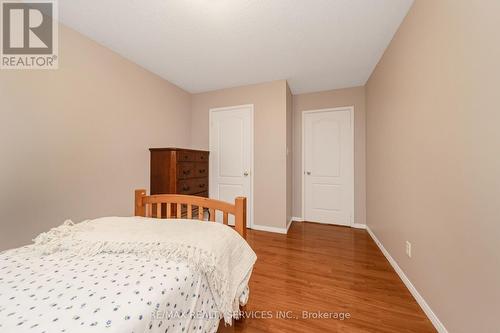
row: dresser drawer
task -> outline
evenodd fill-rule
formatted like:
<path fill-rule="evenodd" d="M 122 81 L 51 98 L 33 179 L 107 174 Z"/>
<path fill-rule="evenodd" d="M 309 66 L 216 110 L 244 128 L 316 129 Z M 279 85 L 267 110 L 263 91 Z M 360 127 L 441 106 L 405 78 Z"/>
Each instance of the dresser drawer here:
<path fill-rule="evenodd" d="M 209 160 L 209 154 L 208 152 L 204 152 L 200 151 L 201 152 L 196 152 L 195 159 L 196 157 L 196 161 L 203 162 L 208 162 Z"/>
<path fill-rule="evenodd" d="M 189 179 L 187 180 L 179 180 L 177 184 L 177 193 L 180 194 L 193 194 L 197 192 L 198 192 L 196 187 L 195 180 L 193 179 Z"/>
<path fill-rule="evenodd" d="M 196 161 L 198 152 L 190 151 L 177 151 L 177 161 Z"/>
<path fill-rule="evenodd" d="M 180 179 L 184 179 L 196 177 L 198 172 L 196 166 L 195 168 L 195 163 L 189 162 L 182 162 L 177 164 L 177 178 Z"/>
<path fill-rule="evenodd" d="M 208 175 L 208 163 L 204 162 L 197 162 L 195 166 L 194 175 L 194 177 L 207 177 Z"/>
<path fill-rule="evenodd" d="M 197 179 L 192 179 L 182 180 L 178 181 L 177 188 L 177 193 L 182 194 L 186 194 L 186 195 L 199 193 L 202 192 L 208 191 L 208 179 L 204 178 L 201 178 Z"/>
<path fill-rule="evenodd" d="M 195 183 L 196 192 L 193 193 L 196 193 L 208 191 L 208 178 L 198 178 L 200 179 L 196 179 L 196 185 Z"/>

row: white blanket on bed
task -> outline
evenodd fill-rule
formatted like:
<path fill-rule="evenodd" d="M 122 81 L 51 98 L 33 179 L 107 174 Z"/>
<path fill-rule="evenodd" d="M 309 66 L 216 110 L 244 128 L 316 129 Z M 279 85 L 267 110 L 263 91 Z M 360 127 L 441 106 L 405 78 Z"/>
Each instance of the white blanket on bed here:
<path fill-rule="evenodd" d="M 174 221 L 135 217 L 107 217 L 74 224 L 69 221 L 60 226 L 38 236 L 35 240 L 35 247 L 43 254 L 50 254 L 62 251 L 70 252 L 84 256 L 91 256 L 102 253 L 130 253 L 154 256 L 186 262 L 205 274 L 209 283 L 218 308 L 223 315 L 226 323 L 231 323 L 231 318 L 238 318 L 239 303 L 238 298 L 247 284 L 256 256 L 254 252 L 242 237 L 231 228 L 222 224 L 180 219 Z"/>
<path fill-rule="evenodd" d="M 205 275 L 184 262 L 177 262 L 159 257 L 152 258 L 131 253 L 113 254 L 104 253 L 90 257 L 74 255 L 70 252 L 61 251 L 50 255 L 38 256 L 33 246 L 10 250 L 0 254 L 0 333 L 54 333 L 58 332 L 75 333 L 185 333 L 190 332 L 203 333 L 216 333 L 219 325 L 220 315 L 213 295 Z M 241 301 L 244 305 L 246 295 L 242 295 Z"/>

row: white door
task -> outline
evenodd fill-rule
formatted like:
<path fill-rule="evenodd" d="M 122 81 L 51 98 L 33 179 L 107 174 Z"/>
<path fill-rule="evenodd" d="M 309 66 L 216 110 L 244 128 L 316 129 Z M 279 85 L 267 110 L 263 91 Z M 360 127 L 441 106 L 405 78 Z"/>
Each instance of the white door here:
<path fill-rule="evenodd" d="M 312 111 L 307 111 L 303 113 L 304 152 L 303 156 L 304 176 L 304 219 L 308 221 L 351 226 L 353 222 L 353 149 L 352 108 L 339 108 L 335 109 Z"/>
<path fill-rule="evenodd" d="M 252 168 L 253 164 L 252 160 L 253 130 L 253 105 L 247 105 L 224 108 L 210 109 L 210 176 L 209 197 L 232 203 L 237 196 L 243 196 L 247 198 L 247 226 L 252 226 Z M 229 224 L 234 225 L 234 217 L 230 214 Z M 222 215 L 220 212 L 216 218 L 218 221 L 222 221 Z"/>

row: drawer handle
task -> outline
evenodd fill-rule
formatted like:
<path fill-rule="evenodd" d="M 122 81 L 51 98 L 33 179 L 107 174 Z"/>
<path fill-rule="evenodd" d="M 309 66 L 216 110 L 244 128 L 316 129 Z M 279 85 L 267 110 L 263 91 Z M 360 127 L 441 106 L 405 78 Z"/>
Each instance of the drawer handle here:
<path fill-rule="evenodd" d="M 191 171 L 192 170 L 187 169 L 189 170 L 183 170 L 183 174 L 185 175 L 189 175 Z"/>
<path fill-rule="evenodd" d="M 201 169 L 200 168 L 199 173 L 205 173 L 206 170 L 205 169 Z"/>
<path fill-rule="evenodd" d="M 181 189 L 184 191 L 187 191 L 191 188 L 189 186 L 185 186 Z"/>
<path fill-rule="evenodd" d="M 200 189 L 201 188 L 204 188 L 205 186 L 205 184 L 199 184 Z"/>
<path fill-rule="evenodd" d="M 204 158 L 203 154 L 202 156 L 201 154 L 200 159 L 203 160 Z"/>

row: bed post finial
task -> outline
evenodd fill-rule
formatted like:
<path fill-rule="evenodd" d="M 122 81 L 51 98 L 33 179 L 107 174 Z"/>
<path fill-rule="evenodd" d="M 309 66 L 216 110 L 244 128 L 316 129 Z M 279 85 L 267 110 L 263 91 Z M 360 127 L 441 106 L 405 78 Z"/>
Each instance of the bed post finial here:
<path fill-rule="evenodd" d="M 146 190 L 144 189 L 137 189 L 139 190 L 135 190 L 135 210 L 134 215 L 136 216 L 140 216 L 145 217 L 145 206 L 143 202 L 143 199 L 146 195 Z"/>
<path fill-rule="evenodd" d="M 247 217 L 246 210 L 246 201 L 247 201 L 246 197 L 237 197 L 235 200 L 236 211 L 235 216 L 235 228 L 238 233 L 244 238 L 246 238 L 247 227 L 246 226 L 246 215 Z"/>

